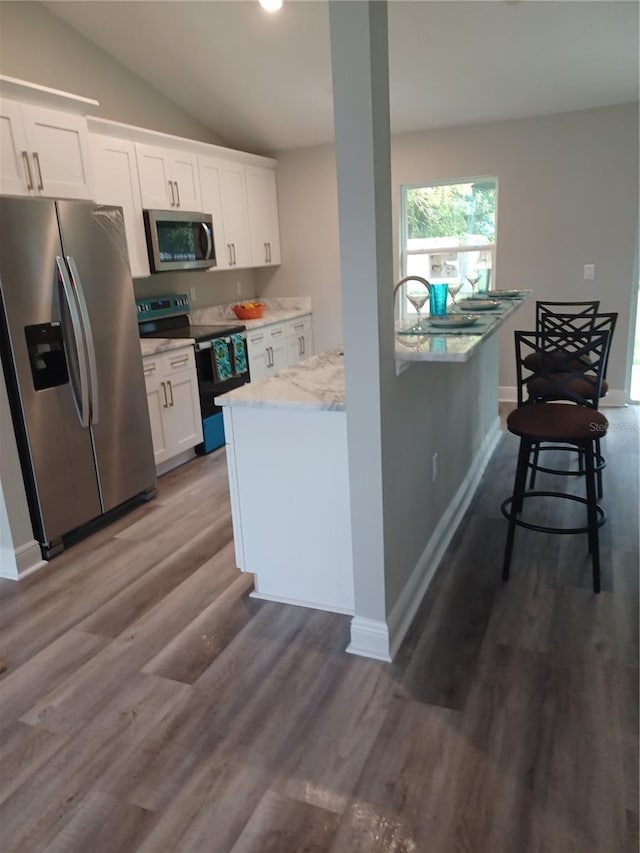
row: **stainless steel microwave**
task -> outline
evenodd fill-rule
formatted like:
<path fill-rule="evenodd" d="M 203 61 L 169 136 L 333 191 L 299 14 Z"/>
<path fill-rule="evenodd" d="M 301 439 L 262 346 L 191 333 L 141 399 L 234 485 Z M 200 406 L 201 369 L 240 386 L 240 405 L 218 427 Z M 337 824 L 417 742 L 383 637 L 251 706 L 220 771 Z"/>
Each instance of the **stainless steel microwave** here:
<path fill-rule="evenodd" d="M 144 210 L 144 221 L 151 272 L 155 273 L 174 270 L 205 269 L 216 266 L 215 247 L 212 218 L 210 214 L 205 213 L 159 210 Z"/>

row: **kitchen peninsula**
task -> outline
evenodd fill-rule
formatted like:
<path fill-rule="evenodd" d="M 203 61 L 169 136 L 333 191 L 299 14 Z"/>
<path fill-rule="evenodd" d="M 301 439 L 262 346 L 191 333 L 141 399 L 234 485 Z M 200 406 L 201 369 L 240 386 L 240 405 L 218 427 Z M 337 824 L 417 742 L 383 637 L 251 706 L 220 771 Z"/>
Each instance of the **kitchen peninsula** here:
<path fill-rule="evenodd" d="M 246 385 L 216 399 L 223 408 L 237 567 L 255 575 L 255 597 L 346 613 L 354 612 L 345 384 L 342 350 L 334 350 L 314 356 L 261 383 Z M 520 298 L 501 301 L 492 321 L 486 321 L 478 334 L 396 335 L 395 357 L 397 374 L 417 362 L 466 362 L 493 337 L 496 330 L 529 298 L 526 292 Z"/>

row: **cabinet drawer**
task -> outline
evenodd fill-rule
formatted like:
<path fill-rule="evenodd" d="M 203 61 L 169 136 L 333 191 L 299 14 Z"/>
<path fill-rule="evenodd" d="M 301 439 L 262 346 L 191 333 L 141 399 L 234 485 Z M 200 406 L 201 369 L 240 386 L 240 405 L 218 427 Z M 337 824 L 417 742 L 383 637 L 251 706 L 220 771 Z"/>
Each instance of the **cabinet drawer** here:
<path fill-rule="evenodd" d="M 195 357 L 193 347 L 169 351 L 164 354 L 164 375 L 169 376 L 182 371 L 195 369 Z"/>
<path fill-rule="evenodd" d="M 147 356 L 143 358 L 143 368 L 145 379 L 149 379 L 162 374 L 161 365 L 161 360 L 156 356 Z"/>
<path fill-rule="evenodd" d="M 306 316 L 298 319 L 292 320 L 289 321 L 287 330 L 289 336 L 307 335 L 311 332 L 311 316 Z"/>
<path fill-rule="evenodd" d="M 281 339 L 285 337 L 285 333 L 286 327 L 284 323 L 269 326 L 265 329 L 269 342 Z"/>

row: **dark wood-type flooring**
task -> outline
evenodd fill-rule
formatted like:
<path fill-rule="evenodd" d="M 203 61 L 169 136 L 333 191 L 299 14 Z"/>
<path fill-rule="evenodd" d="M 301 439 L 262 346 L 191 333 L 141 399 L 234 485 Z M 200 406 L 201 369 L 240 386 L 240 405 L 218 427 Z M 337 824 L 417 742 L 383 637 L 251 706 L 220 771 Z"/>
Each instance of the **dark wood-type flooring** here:
<path fill-rule="evenodd" d="M 499 582 L 506 523 L 498 509 L 512 485 L 517 439 L 506 434 L 490 464 L 471 507 L 441 565 L 393 665 L 347 655 L 349 617 L 250 599 L 252 577 L 235 570 L 224 451 L 194 461 L 162 478 L 157 498 L 69 549 L 42 571 L 18 583 L 0 582 L 0 655 L 9 665 L 0 682 L 0 853 L 343 853 L 386 850 L 395 853 L 622 853 L 638 850 L 638 409 L 607 410 L 614 427 L 606 439 L 605 504 L 610 519 L 602 530 L 603 593 L 593 596 L 585 537 L 554 537 L 518 530 L 510 583 Z M 554 519 L 566 512 L 551 505 L 539 511 Z"/>

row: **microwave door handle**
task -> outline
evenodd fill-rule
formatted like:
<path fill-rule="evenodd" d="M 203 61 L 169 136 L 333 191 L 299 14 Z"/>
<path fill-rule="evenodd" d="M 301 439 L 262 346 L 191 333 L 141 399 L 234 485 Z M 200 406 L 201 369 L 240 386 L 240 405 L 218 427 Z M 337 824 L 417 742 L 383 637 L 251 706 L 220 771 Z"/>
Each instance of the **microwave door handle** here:
<path fill-rule="evenodd" d="M 211 230 L 208 225 L 204 222 L 200 223 L 206 239 L 206 247 L 205 259 L 208 260 L 212 259 L 212 253 L 213 247 Z"/>
<path fill-rule="evenodd" d="M 73 381 L 70 382 L 72 391 L 79 417 L 80 423 L 83 428 L 89 428 L 89 398 L 87 376 L 87 367 L 84 342 L 78 309 L 69 280 L 67 270 L 61 257 L 56 255 L 56 264 L 66 304 L 70 315 L 73 332 L 75 349 L 77 356 L 80 385 L 80 401 L 78 401 Z"/>
<path fill-rule="evenodd" d="M 91 425 L 97 425 L 99 421 L 99 403 L 97 369 L 96 355 L 92 331 L 86 302 L 78 269 L 73 256 L 67 256 L 67 261 L 71 274 L 72 279 L 77 295 L 83 329 L 85 337 L 89 369 L 90 387 Z"/>

